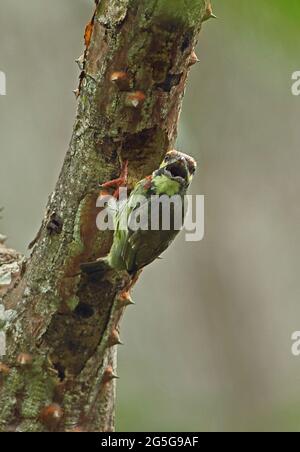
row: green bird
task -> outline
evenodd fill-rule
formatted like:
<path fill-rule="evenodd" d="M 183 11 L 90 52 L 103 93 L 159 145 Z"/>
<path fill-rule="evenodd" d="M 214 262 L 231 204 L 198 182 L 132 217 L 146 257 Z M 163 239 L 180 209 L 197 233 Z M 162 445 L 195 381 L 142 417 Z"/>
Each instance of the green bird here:
<path fill-rule="evenodd" d="M 168 152 L 159 168 L 150 176 L 138 182 L 127 200 L 115 215 L 115 229 L 112 247 L 107 257 L 99 259 L 94 262 L 85 263 L 81 265 L 82 271 L 87 274 L 102 273 L 111 270 L 125 270 L 132 276 L 158 258 L 169 247 L 180 231 L 179 224 L 183 225 L 185 216 L 184 198 L 191 183 L 197 167 L 196 161 L 188 155 L 173 150 Z M 181 201 L 177 210 L 174 203 L 169 203 L 169 209 L 166 213 L 170 216 L 168 228 L 162 224 L 162 208 L 157 209 L 163 196 L 165 200 L 176 198 L 176 202 Z M 147 219 L 147 225 L 139 226 L 137 219 Z M 156 219 L 155 231 L 151 228 L 152 218 Z M 154 207 L 156 213 L 159 217 L 152 216 Z"/>

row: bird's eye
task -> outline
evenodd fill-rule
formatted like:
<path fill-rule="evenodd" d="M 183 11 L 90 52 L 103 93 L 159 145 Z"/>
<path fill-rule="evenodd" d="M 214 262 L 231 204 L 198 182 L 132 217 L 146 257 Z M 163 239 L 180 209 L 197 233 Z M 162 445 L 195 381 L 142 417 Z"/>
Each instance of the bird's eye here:
<path fill-rule="evenodd" d="M 164 159 L 165 162 L 169 162 L 171 159 L 171 155 L 167 154 Z"/>

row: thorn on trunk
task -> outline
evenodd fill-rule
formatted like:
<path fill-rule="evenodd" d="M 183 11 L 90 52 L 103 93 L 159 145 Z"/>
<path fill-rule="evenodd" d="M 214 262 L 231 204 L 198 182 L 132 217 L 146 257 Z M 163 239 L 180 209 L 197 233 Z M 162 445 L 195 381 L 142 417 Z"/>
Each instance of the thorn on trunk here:
<path fill-rule="evenodd" d="M 196 51 L 193 51 L 190 56 L 190 57 L 188 61 L 189 66 L 192 66 L 200 62 L 200 61 L 197 56 L 195 52 Z"/>
<path fill-rule="evenodd" d="M 72 91 L 74 94 L 76 98 L 77 100 L 80 94 L 80 90 L 78 89 L 76 89 Z"/>
<path fill-rule="evenodd" d="M 111 347 L 117 345 L 124 345 L 120 338 L 119 332 L 115 329 L 114 329 L 111 334 L 108 343 L 110 348 Z"/>
<path fill-rule="evenodd" d="M 116 71 L 112 73 L 111 78 L 110 78 L 112 82 L 117 82 L 121 80 L 125 80 L 128 79 L 127 73 L 123 71 Z"/>
<path fill-rule="evenodd" d="M 40 414 L 40 418 L 41 422 L 49 428 L 51 429 L 56 427 L 61 421 L 63 417 L 64 413 L 60 405 L 56 404 L 52 404 L 43 408 Z"/>
<path fill-rule="evenodd" d="M 118 302 L 120 308 L 123 308 L 131 305 L 135 305 L 134 301 L 133 301 L 129 292 L 128 291 L 124 291 L 119 295 Z"/>
<path fill-rule="evenodd" d="M 1 234 L 0 235 L 0 243 L 1 245 L 5 243 L 7 239 L 7 237 Z"/>
<path fill-rule="evenodd" d="M 128 91 L 130 87 L 130 83 L 129 78 L 127 73 L 123 71 L 116 71 L 112 73 L 110 79 L 121 91 Z"/>
<path fill-rule="evenodd" d="M 7 376 L 10 372 L 10 368 L 6 365 L 2 363 L 0 363 L 0 377 L 1 375 L 3 376 Z"/>
<path fill-rule="evenodd" d="M 202 20 L 202 22 L 204 22 L 208 20 L 213 18 L 216 19 L 217 19 L 217 17 L 213 12 L 211 4 L 209 4 L 207 8 L 204 16 Z"/>
<path fill-rule="evenodd" d="M 143 104 L 146 98 L 145 94 L 141 91 L 135 91 L 137 92 L 127 93 L 125 101 L 125 105 L 128 107 L 138 108 L 139 107 Z"/>
<path fill-rule="evenodd" d="M 82 71 L 84 68 L 84 59 L 85 57 L 83 53 L 79 58 L 74 61 L 78 64 L 79 69 Z"/>
<path fill-rule="evenodd" d="M 23 367 L 28 367 L 32 364 L 33 360 L 33 356 L 27 353 L 22 353 L 18 355 L 17 360 L 17 364 Z"/>
<path fill-rule="evenodd" d="M 102 380 L 102 383 L 105 384 L 110 382 L 115 379 L 119 379 L 119 377 L 115 374 L 113 369 L 112 366 L 108 366 L 104 372 Z"/>

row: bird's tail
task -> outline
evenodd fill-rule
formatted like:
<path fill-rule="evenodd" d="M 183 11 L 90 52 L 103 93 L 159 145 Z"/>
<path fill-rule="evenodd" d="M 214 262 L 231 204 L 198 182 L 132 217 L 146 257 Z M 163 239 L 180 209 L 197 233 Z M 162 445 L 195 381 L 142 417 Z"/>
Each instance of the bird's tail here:
<path fill-rule="evenodd" d="M 96 275 L 102 276 L 109 271 L 113 270 L 112 269 L 107 258 L 101 258 L 93 262 L 84 263 L 80 265 L 81 271 L 89 275 L 98 274 Z"/>

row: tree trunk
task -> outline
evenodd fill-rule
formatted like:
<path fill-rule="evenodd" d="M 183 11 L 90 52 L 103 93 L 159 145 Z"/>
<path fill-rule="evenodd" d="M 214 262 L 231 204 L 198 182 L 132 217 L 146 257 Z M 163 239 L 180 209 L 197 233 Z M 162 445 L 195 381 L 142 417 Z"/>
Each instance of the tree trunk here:
<path fill-rule="evenodd" d="M 86 29 L 85 37 L 86 51 L 79 63 L 82 67 L 78 91 L 79 105 L 70 146 L 55 190 L 49 200 L 45 217 L 31 256 L 28 260 L 0 244 L 0 327 L 6 335 L 6 353 L 0 365 L 0 431 L 113 431 L 115 419 L 116 365 L 116 348 L 120 321 L 125 308 L 130 302 L 128 291 L 133 283 L 128 274 L 120 273 L 108 280 L 91 279 L 80 273 L 79 264 L 107 255 L 111 245 L 112 233 L 98 231 L 96 224 L 96 201 L 99 194 L 99 184 L 118 176 L 123 162 L 129 160 L 129 186 L 133 187 L 136 182 L 153 171 L 160 163 L 165 152 L 173 146 L 176 138 L 177 124 L 189 69 L 196 61 L 194 50 L 202 22 L 211 16 L 209 0 L 103 0 L 97 3 L 95 12 Z"/>

